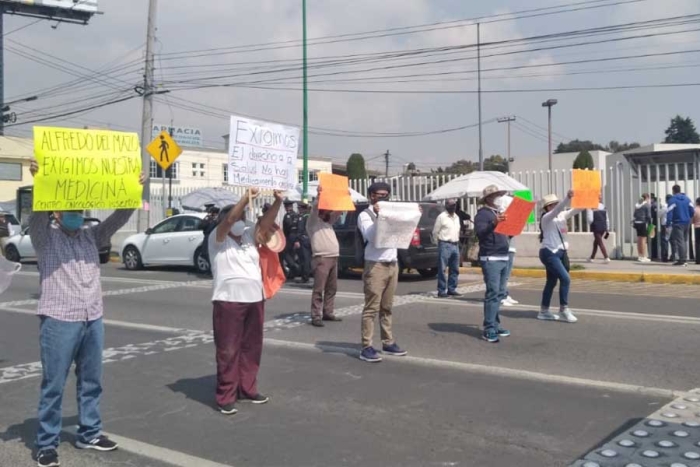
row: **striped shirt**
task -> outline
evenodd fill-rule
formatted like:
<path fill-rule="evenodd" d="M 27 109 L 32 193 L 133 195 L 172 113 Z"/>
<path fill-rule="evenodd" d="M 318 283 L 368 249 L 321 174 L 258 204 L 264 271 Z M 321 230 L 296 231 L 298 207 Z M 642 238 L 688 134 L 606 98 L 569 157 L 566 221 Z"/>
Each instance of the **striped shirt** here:
<path fill-rule="evenodd" d="M 38 305 L 37 314 L 63 321 L 91 321 L 101 318 L 103 314 L 103 306 L 98 248 L 108 245 L 113 234 L 127 223 L 134 210 L 117 210 L 103 222 L 96 226 L 82 228 L 73 235 L 68 234 L 55 222 L 51 222 L 47 212 L 36 212 L 29 219 L 29 234 L 37 256 L 40 279 L 41 294 Z"/>

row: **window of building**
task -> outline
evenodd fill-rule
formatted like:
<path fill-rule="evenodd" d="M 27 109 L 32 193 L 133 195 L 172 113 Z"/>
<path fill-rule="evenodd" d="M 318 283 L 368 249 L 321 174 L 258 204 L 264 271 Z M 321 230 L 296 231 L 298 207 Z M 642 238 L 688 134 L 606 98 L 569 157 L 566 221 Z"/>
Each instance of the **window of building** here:
<path fill-rule="evenodd" d="M 310 182 L 314 181 L 318 181 L 318 172 L 316 171 L 309 171 L 308 174 L 308 181 Z M 298 181 L 299 183 L 303 183 L 303 171 L 300 170 L 298 173 Z"/>
<path fill-rule="evenodd" d="M 223 177 L 223 181 L 227 183 L 229 181 L 228 176 L 228 166 L 225 162 L 223 165 L 222 163 Z"/>
<path fill-rule="evenodd" d="M 17 181 L 22 181 L 22 163 L 0 163 L 0 180 Z"/>
<path fill-rule="evenodd" d="M 165 175 L 167 178 L 168 172 L 163 170 L 155 161 L 151 160 L 150 163 L 149 173 L 151 178 L 162 178 L 165 171 Z M 179 178 L 179 162 L 174 162 L 171 166 L 169 170 L 173 171 L 172 172 L 172 178 L 175 180 Z"/>

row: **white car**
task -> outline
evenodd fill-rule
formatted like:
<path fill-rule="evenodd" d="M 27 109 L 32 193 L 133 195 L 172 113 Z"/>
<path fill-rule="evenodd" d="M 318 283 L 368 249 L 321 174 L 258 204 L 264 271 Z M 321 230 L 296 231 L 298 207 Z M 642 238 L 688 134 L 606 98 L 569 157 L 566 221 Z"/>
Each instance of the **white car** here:
<path fill-rule="evenodd" d="M 121 254 L 122 262 L 128 270 L 138 270 L 145 266 L 156 265 L 175 265 L 194 266 L 199 273 L 209 273 L 210 267 L 206 253 L 203 249 L 204 234 L 201 225 L 206 213 L 186 213 L 170 217 L 142 233 L 132 235 L 125 239 L 121 248 Z"/>

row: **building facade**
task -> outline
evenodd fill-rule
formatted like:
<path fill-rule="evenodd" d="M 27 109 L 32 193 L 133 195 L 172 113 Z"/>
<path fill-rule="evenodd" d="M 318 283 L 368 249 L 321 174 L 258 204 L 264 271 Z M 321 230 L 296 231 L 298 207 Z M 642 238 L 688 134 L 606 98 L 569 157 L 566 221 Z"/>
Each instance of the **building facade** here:
<path fill-rule="evenodd" d="M 0 139 L 0 202 L 9 202 L 16 199 L 17 188 L 24 186 L 33 184 L 29 169 L 31 160 L 33 157 L 33 140 L 28 138 L 22 138 L 2 136 Z"/>

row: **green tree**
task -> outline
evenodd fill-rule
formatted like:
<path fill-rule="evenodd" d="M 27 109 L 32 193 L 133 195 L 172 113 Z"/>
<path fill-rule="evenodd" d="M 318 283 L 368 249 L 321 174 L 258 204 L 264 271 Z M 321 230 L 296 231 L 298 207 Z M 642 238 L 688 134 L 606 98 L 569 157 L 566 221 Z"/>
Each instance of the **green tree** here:
<path fill-rule="evenodd" d="M 588 151 L 584 150 L 585 151 L 581 151 L 574 161 L 573 166 L 574 169 L 587 169 L 591 170 L 595 169 L 594 159 Z"/>
<path fill-rule="evenodd" d="M 554 152 L 556 153 L 579 152 L 583 151 L 600 150 L 605 150 L 604 147 L 591 141 L 587 140 L 580 140 L 576 139 L 566 143 L 560 143 L 557 147 Z"/>
<path fill-rule="evenodd" d="M 611 140 L 605 149 L 608 151 L 614 153 L 631 150 L 632 149 L 639 148 L 640 144 L 636 142 L 629 143 L 625 142 L 626 143 L 620 143 L 615 140 Z"/>
<path fill-rule="evenodd" d="M 666 137 L 664 142 L 674 144 L 696 144 L 700 143 L 700 137 L 693 122 L 689 117 L 683 118 L 679 115 L 671 120 L 671 125 L 665 130 Z"/>
<path fill-rule="evenodd" d="M 459 174 L 467 174 L 472 172 L 478 170 L 478 164 L 471 161 L 466 160 L 462 159 L 464 160 L 459 160 L 453 163 L 448 167 L 444 169 L 438 167 L 438 173 Z"/>
<path fill-rule="evenodd" d="M 367 174 L 364 157 L 358 153 L 353 153 L 349 158 L 346 165 L 347 174 L 348 178 L 352 180 L 359 179 L 367 179 Z"/>
<path fill-rule="evenodd" d="M 484 160 L 484 171 L 499 171 L 505 173 L 508 171 L 508 164 L 505 158 L 500 155 L 492 155 Z"/>

